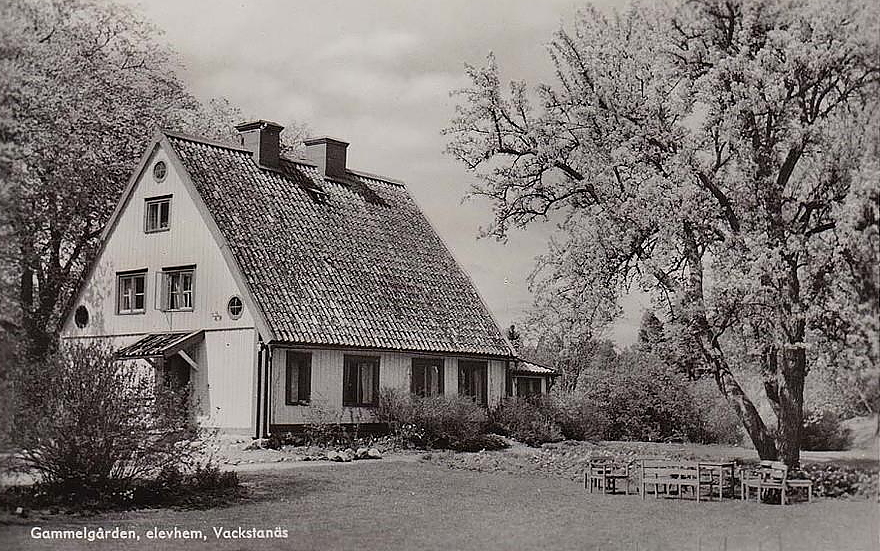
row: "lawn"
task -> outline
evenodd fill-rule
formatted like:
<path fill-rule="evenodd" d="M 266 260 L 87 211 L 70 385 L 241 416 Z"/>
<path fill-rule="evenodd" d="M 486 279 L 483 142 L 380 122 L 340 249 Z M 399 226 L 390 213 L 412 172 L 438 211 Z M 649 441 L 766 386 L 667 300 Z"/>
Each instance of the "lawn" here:
<path fill-rule="evenodd" d="M 450 469 L 421 461 L 383 461 L 344 464 L 314 464 L 307 467 L 241 473 L 253 496 L 248 502 L 212 511 L 142 511 L 81 519 L 28 519 L 0 526 L 0 547 L 8 549 L 182 549 L 202 548 L 241 549 L 444 549 L 508 550 L 512 549 L 743 550 L 877 550 L 879 521 L 877 504 L 868 501 L 820 500 L 783 507 L 735 501 L 700 503 L 589 494 L 578 484 L 567 480 Z M 30 530 L 37 525 L 52 529 L 87 526 L 132 528 L 142 538 L 136 542 L 37 541 L 30 538 Z M 286 540 L 216 540 L 211 527 L 276 528 L 287 529 Z M 147 541 L 146 532 L 152 528 L 204 530 L 205 541 Z"/>

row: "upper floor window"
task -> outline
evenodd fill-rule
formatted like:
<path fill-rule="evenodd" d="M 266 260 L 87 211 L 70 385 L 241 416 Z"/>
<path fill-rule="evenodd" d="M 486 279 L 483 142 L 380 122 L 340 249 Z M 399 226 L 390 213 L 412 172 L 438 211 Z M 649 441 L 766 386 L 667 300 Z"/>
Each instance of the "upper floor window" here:
<path fill-rule="evenodd" d="M 164 269 L 161 275 L 161 286 L 160 309 L 164 311 L 185 311 L 192 310 L 194 306 L 194 283 L 195 267 L 187 267 L 181 268 Z"/>
<path fill-rule="evenodd" d="M 444 363 L 442 358 L 413 358 L 412 362 L 411 385 L 411 393 L 421 396 L 436 396 L 444 393 Z"/>
<path fill-rule="evenodd" d="M 458 386 L 459 394 L 465 396 L 469 396 L 479 403 L 485 405 L 488 403 L 487 390 L 488 363 L 484 361 L 474 361 L 460 360 L 458 372 Z"/>
<path fill-rule="evenodd" d="M 130 272 L 117 274 L 117 314 L 136 314 L 145 312 L 146 270 L 136 272 Z"/>
<path fill-rule="evenodd" d="M 343 387 L 343 406 L 378 406 L 379 380 L 379 358 L 370 356 L 353 356 L 345 355 L 344 360 Z"/>
<path fill-rule="evenodd" d="M 170 214 L 171 196 L 158 197 L 146 199 L 145 204 L 145 232 L 149 233 L 169 230 L 170 220 Z"/>

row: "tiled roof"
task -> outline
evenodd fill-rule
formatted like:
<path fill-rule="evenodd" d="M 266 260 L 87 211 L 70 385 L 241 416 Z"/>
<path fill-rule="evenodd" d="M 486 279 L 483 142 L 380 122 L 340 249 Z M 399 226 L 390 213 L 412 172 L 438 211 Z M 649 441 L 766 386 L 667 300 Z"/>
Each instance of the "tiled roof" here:
<path fill-rule="evenodd" d="M 278 340 L 291 343 L 345 346 L 417 351 L 510 356 L 511 352 L 494 320 L 469 280 L 401 184 L 349 171 L 344 181 L 325 180 L 311 164 L 283 159 L 281 172 L 259 168 L 248 152 L 166 134 L 236 258 L 253 295 Z"/>
<path fill-rule="evenodd" d="M 559 374 L 554 369 L 522 360 L 517 360 L 514 365 L 512 371 L 513 373 L 532 374 L 550 376 L 555 376 Z"/>

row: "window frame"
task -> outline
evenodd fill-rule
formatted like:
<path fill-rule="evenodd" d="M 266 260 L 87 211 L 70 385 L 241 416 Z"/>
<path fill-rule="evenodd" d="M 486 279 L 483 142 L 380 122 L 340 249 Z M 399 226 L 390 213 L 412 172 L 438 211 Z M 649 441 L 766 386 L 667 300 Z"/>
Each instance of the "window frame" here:
<path fill-rule="evenodd" d="M 147 269 L 140 269 L 131 271 L 117 272 L 116 277 L 116 315 L 136 315 L 145 314 L 146 310 L 147 284 Z M 127 309 L 123 309 L 123 295 L 122 291 L 123 281 L 132 281 L 131 292 L 131 308 Z M 136 304 L 138 294 L 136 290 L 136 279 L 141 279 L 143 283 L 142 302 L 142 307 L 137 309 Z"/>
<path fill-rule="evenodd" d="M 343 358 L 343 378 L 342 391 L 343 395 L 342 400 L 343 407 L 378 407 L 379 398 L 380 356 L 358 355 L 350 355 L 346 354 Z M 374 369 L 374 376 L 372 382 L 372 400 L 368 402 L 363 400 L 363 394 L 361 369 L 364 363 L 369 363 L 371 368 Z M 357 374 L 355 378 L 354 399 L 350 396 L 350 388 L 351 382 L 350 367 L 357 366 Z"/>
<path fill-rule="evenodd" d="M 159 303 L 159 310 L 166 312 L 191 312 L 195 310 L 195 293 L 196 265 L 167 268 L 163 268 L 159 274 L 161 277 L 161 285 Z M 178 276 L 182 276 L 185 274 L 190 274 L 190 285 L 189 292 L 190 298 L 188 307 L 182 307 L 172 308 L 173 284 L 173 277 Z M 179 294 L 186 295 L 187 291 L 183 290 Z"/>
<path fill-rule="evenodd" d="M 232 320 L 239 320 L 242 316 L 244 312 L 244 304 L 241 298 L 237 295 L 233 295 L 227 302 L 227 312 Z M 232 310 L 233 306 L 233 301 L 237 301 L 239 311 L 236 315 Z"/>
<path fill-rule="evenodd" d="M 477 402 L 484 406 L 488 406 L 488 382 L 489 362 L 482 360 L 458 360 L 458 392 L 460 396 L 465 396 L 473 398 L 475 402 Z M 481 395 L 477 396 L 472 389 L 468 388 L 472 379 L 464 375 L 475 370 L 482 370 L 482 376 L 483 390 Z"/>
<path fill-rule="evenodd" d="M 172 205 L 171 204 L 172 195 L 163 195 L 165 196 L 150 197 L 145 199 L 144 216 L 144 233 L 148 234 L 165 232 L 170 230 L 171 214 Z M 150 228 L 150 209 L 152 205 L 159 205 L 159 211 L 157 215 L 157 223 L 161 224 L 161 204 L 167 204 L 167 223 L 165 227 L 160 226 L 155 228 Z"/>
<path fill-rule="evenodd" d="M 516 397 L 525 398 L 533 396 L 539 396 L 543 394 L 543 377 L 537 376 L 518 375 L 513 379 L 515 380 L 514 391 Z M 538 392 L 530 392 L 527 394 L 522 394 L 520 391 L 520 382 L 528 381 L 530 386 L 536 384 L 537 382 Z"/>
<path fill-rule="evenodd" d="M 285 350 L 285 404 L 290 406 L 309 405 L 311 401 L 311 374 L 312 354 L 308 352 L 304 352 L 295 350 Z M 293 365 L 297 366 L 297 375 L 296 400 L 292 396 L 293 385 L 291 385 Z M 305 387 L 305 397 L 300 397 Z M 306 376 L 303 380 L 302 374 L 305 372 Z M 298 361 L 296 363 L 290 360 L 293 359 Z M 307 381 L 307 384 L 302 381 Z"/>
<path fill-rule="evenodd" d="M 413 357 L 411 362 L 410 373 L 410 393 L 416 395 L 426 397 L 441 396 L 445 394 L 445 359 L 441 357 Z M 427 392 L 431 385 L 429 374 L 432 372 L 429 368 L 437 368 L 437 393 L 431 393 Z M 422 379 L 421 384 L 422 390 L 417 389 L 417 369 L 424 370 L 421 374 Z"/>

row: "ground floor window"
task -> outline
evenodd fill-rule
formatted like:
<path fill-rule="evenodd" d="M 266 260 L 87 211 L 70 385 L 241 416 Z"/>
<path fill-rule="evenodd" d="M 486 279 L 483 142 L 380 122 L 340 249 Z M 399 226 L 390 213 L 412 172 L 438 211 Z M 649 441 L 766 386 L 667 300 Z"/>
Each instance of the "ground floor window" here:
<path fill-rule="evenodd" d="M 285 403 L 288 405 L 303 405 L 310 403 L 311 381 L 311 354 L 302 352 L 290 351 L 286 351 L 285 357 L 286 373 L 285 396 Z"/>
<path fill-rule="evenodd" d="M 421 396 L 435 396 L 444 394 L 444 361 L 440 358 L 413 358 L 412 362 L 411 383 L 411 393 Z"/>
<path fill-rule="evenodd" d="M 352 407 L 361 406 L 378 406 L 379 380 L 379 358 L 370 356 L 353 356 L 345 355 L 344 360 L 343 387 L 343 405 Z"/>
<path fill-rule="evenodd" d="M 488 384 L 487 380 L 488 370 L 488 364 L 484 361 L 478 361 L 460 360 L 458 372 L 458 389 L 459 395 L 469 396 L 479 403 L 484 405 L 488 404 L 487 390 Z"/>
<path fill-rule="evenodd" d="M 519 377 L 515 377 L 515 384 L 516 396 L 521 397 L 525 397 L 539 395 L 542 393 L 542 377 Z"/>

